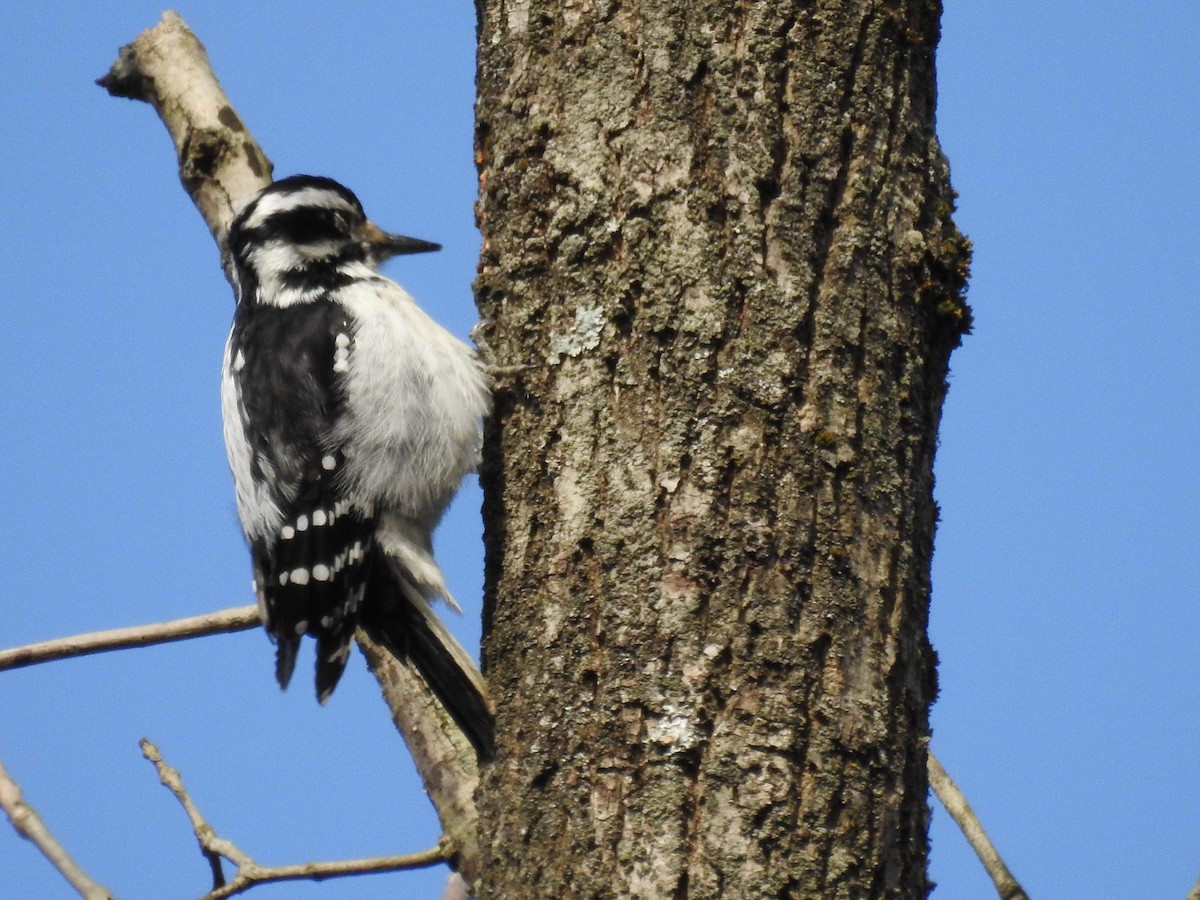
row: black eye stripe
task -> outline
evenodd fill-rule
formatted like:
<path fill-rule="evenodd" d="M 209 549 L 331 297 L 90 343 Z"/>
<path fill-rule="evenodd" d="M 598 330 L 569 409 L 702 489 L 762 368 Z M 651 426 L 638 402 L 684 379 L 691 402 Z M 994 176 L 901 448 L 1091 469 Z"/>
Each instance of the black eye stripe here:
<path fill-rule="evenodd" d="M 243 215 L 232 227 L 229 238 L 231 247 L 235 252 L 240 252 L 275 241 L 301 246 L 334 242 L 352 242 L 354 227 L 363 218 L 346 209 L 307 205 L 275 212 L 251 228 L 245 225 L 252 215 Z"/>
<path fill-rule="evenodd" d="M 278 239 L 297 244 L 308 244 L 347 238 L 349 230 L 343 216 L 332 210 L 325 208 L 303 207 L 285 211 L 272 216 L 263 223 L 260 230 L 270 239 Z"/>

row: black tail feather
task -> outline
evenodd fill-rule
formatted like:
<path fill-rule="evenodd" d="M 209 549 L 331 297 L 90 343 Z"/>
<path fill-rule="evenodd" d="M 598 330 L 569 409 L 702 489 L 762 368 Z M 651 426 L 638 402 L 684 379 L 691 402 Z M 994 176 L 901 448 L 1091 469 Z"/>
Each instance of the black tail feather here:
<path fill-rule="evenodd" d="M 266 591 L 261 601 L 267 630 L 277 644 L 276 677 L 280 687 L 286 689 L 293 675 L 303 635 L 316 636 L 316 687 L 318 699 L 323 705 L 334 690 L 346 666 L 355 627 L 361 624 L 400 658 L 412 663 L 432 692 L 472 744 L 481 760 L 492 758 L 494 751 L 494 714 L 479 670 L 417 589 L 407 581 L 397 562 L 364 538 L 365 550 L 361 564 L 352 568 L 358 580 L 357 587 L 342 577 L 292 598 L 296 602 L 281 602 L 280 596 L 290 585 Z M 259 583 L 278 585 L 278 577 L 273 570 L 258 573 Z M 345 602 L 331 605 L 327 595 L 335 592 L 346 597 Z"/>
<path fill-rule="evenodd" d="M 277 642 L 276 657 L 276 677 L 280 688 L 286 690 L 294 671 L 300 644 L 300 637 L 294 635 L 274 635 Z"/>
<path fill-rule="evenodd" d="M 470 658 L 437 617 L 427 601 L 412 588 L 398 582 L 388 559 L 378 559 L 372 567 L 371 583 L 368 589 L 369 600 L 363 609 L 361 623 L 400 657 L 411 662 L 439 701 L 472 744 L 481 760 L 491 759 L 494 752 L 494 713 L 486 695 L 481 676 Z"/>
<path fill-rule="evenodd" d="M 316 634 L 316 670 L 315 681 L 318 702 L 324 705 L 332 694 L 345 669 L 350 649 L 351 636 L 344 636 L 327 631 Z"/>

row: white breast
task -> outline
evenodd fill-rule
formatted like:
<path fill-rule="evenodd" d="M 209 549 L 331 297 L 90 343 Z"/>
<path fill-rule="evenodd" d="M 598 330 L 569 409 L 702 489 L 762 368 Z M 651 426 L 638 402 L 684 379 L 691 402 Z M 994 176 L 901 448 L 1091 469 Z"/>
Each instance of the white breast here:
<path fill-rule="evenodd" d="M 383 277 L 374 277 L 338 291 L 338 299 L 353 317 L 355 331 L 344 376 L 347 407 L 333 437 L 348 457 L 343 472 L 347 487 L 363 500 L 432 528 L 465 475 L 477 466 L 481 421 L 490 407 L 490 385 L 472 350 L 427 316 L 403 289 Z"/>

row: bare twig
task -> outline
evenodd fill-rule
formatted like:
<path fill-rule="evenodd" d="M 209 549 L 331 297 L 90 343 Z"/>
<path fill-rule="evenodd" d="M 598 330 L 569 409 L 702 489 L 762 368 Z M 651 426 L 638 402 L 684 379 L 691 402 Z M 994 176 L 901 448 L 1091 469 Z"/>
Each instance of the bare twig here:
<path fill-rule="evenodd" d="M 205 820 L 183 785 L 179 772 L 166 763 L 157 747 L 147 739 L 141 739 L 140 744 L 144 757 L 154 764 L 162 784 L 167 787 L 182 805 L 204 856 L 214 871 L 214 887 L 203 900 L 217 900 L 241 893 L 258 884 L 294 880 L 315 880 L 429 867 L 446 861 L 446 851 L 440 846 L 416 853 L 362 859 L 307 863 L 283 866 L 261 866 L 230 840 L 219 838 L 214 830 Z M 238 868 L 234 879 L 225 884 L 220 867 L 220 858 L 227 859 Z"/>
<path fill-rule="evenodd" d="M 143 33 L 122 52 L 101 84 L 113 94 L 151 102 L 171 136 L 179 158 L 181 179 L 220 246 L 235 207 L 270 181 L 270 164 L 218 84 L 202 45 L 175 13 L 166 13 L 159 24 Z M 360 630 L 357 638 L 381 687 L 395 723 L 407 743 L 427 792 L 436 808 L 446 834 L 451 864 L 471 882 L 479 870 L 479 846 L 473 793 L 478 781 L 478 765 L 474 750 L 410 664 Z"/>
<path fill-rule="evenodd" d="M 1028 896 L 1007 868 L 963 794 L 947 773 L 937 758 L 930 751 L 927 764 L 930 786 L 947 811 L 959 826 L 978 856 L 992 880 L 1001 900 L 1028 900 Z"/>
<path fill-rule="evenodd" d="M 24 801 L 20 788 L 0 764 L 0 803 L 16 832 L 33 843 L 85 900 L 112 900 L 111 892 L 90 878 L 51 834 L 37 812 Z"/>
<path fill-rule="evenodd" d="M 1200 900 L 1200 880 L 1199 878 L 1187 896 L 1186 900 Z"/>
<path fill-rule="evenodd" d="M 114 650 L 147 646 L 221 633 L 235 632 L 252 628 L 259 623 L 256 606 L 248 605 L 198 616 L 154 624 L 114 629 L 71 636 L 22 646 L 0 651 L 0 671 L 41 663 Z"/>

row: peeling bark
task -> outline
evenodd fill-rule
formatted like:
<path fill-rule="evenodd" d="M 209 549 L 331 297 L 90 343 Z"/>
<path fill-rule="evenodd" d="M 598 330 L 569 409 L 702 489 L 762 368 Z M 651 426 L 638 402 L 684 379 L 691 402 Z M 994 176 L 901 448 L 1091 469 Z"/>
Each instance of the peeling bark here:
<path fill-rule="evenodd" d="M 487 575 L 485 662 L 498 710 L 498 754 L 479 791 L 485 897 L 924 897 L 928 891 L 925 750 L 936 663 L 925 633 L 935 521 L 932 467 L 949 354 L 970 324 L 963 296 L 970 247 L 952 223 L 953 196 L 934 132 L 934 60 L 940 5 L 912 0 L 801 3 L 481 0 L 477 137 L 484 250 L 476 292 L 494 358 L 502 365 L 530 365 L 499 398 L 485 456 Z"/>

